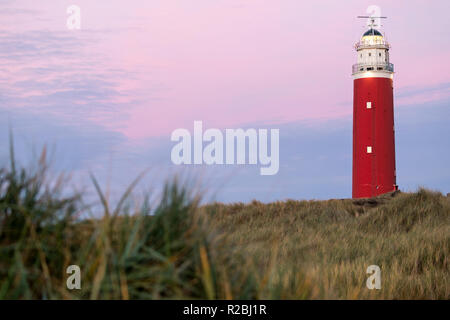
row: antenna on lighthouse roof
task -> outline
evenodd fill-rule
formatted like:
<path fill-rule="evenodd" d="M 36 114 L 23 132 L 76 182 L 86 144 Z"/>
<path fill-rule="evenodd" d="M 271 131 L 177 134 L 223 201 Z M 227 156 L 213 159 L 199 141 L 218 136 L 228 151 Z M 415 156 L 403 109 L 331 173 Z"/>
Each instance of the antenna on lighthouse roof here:
<path fill-rule="evenodd" d="M 357 18 L 361 18 L 368 19 L 371 21 L 367 24 L 372 30 L 376 27 L 381 27 L 381 22 L 382 21 L 378 19 L 387 19 L 387 17 L 385 16 L 357 16 Z M 376 20 L 380 21 L 380 23 L 375 22 L 378 21 Z"/>

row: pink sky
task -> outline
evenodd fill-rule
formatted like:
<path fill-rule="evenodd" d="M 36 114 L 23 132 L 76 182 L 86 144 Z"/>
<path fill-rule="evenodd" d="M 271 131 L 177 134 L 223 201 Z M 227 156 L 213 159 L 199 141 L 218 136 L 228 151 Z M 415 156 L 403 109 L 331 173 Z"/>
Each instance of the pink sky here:
<path fill-rule="evenodd" d="M 28 157 L 29 151 L 43 144 L 56 147 L 56 165 L 88 178 L 87 172 L 94 172 L 104 181 L 109 181 L 110 173 L 116 175 L 113 185 L 118 192 L 143 170 L 150 167 L 160 175 L 160 180 L 149 179 L 149 183 L 158 184 L 174 170 L 183 169 L 193 175 L 209 174 L 223 201 L 245 201 L 253 199 L 318 198 L 349 197 L 351 188 L 351 133 L 353 86 L 351 71 L 357 57 L 353 47 L 366 29 L 365 22 L 355 17 L 366 14 L 368 5 L 377 4 L 388 18 L 384 23 L 384 30 L 392 47 L 390 57 L 395 66 L 394 87 L 398 181 L 402 190 L 414 190 L 419 184 L 446 191 L 449 187 L 448 166 L 450 154 L 443 138 L 449 135 L 448 127 L 450 92 L 450 18 L 450 0 L 418 1 L 404 0 L 371 2 L 358 0 L 299 1 L 292 0 L 1 0 L 0 5 L 0 129 L 0 162 L 8 158 L 8 125 L 14 129 L 18 156 Z M 270 178 L 261 177 L 254 167 L 178 168 L 170 162 L 171 132 L 179 127 L 192 130 L 194 120 L 202 120 L 205 128 L 255 127 L 280 128 L 280 173 Z M 67 7 L 73 4 L 81 7 L 81 31 L 67 30 Z"/>
<path fill-rule="evenodd" d="M 95 101 L 118 106 L 114 111 L 87 105 L 83 100 L 78 104 L 85 107 L 80 117 L 124 134 L 131 140 L 168 134 L 178 127 L 191 127 L 194 120 L 203 120 L 207 127 L 232 127 L 256 122 L 270 124 L 309 119 L 331 119 L 350 115 L 352 111 L 352 89 L 351 66 L 356 60 L 353 45 L 364 31 L 364 22 L 356 19 L 372 3 L 365 1 L 300 1 L 202 0 L 126 1 L 96 0 L 56 1 L 52 0 L 34 1 L 6 1 L 4 8 L 36 10 L 33 14 L 3 15 L 3 32 L 17 32 L 44 30 L 82 42 L 83 46 L 66 49 L 76 54 L 48 59 L 19 60 L 16 64 L 8 62 L 6 70 L 10 78 L 2 87 L 12 90 L 10 94 L 22 97 L 44 97 L 62 90 L 51 86 L 19 89 L 11 83 L 32 80 L 44 83 L 62 78 L 98 79 L 110 81 L 115 93 Z M 391 58 L 396 70 L 395 81 L 395 93 L 410 92 L 396 100 L 397 107 L 449 96 L 448 89 L 426 94 L 418 92 L 424 88 L 431 88 L 450 81 L 450 69 L 447 61 L 450 51 L 448 12 L 450 8 L 448 1 L 377 1 L 384 15 L 389 16 L 384 29 L 392 45 Z M 67 15 L 65 10 L 72 2 L 82 8 L 82 31 L 68 31 L 65 25 Z M 45 73 L 38 79 L 27 71 L 49 66 L 60 66 L 58 71 Z M 51 110 L 61 117 L 67 116 L 66 110 Z M 16 107 L 27 108 L 35 107 L 18 101 Z"/>

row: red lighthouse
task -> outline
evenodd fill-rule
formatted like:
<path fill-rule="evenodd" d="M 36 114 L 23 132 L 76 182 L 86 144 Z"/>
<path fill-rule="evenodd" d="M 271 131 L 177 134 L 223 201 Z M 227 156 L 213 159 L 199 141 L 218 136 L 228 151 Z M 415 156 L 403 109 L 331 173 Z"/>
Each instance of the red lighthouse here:
<path fill-rule="evenodd" d="M 353 118 L 353 169 L 352 194 L 353 198 L 360 198 L 371 197 L 397 190 L 395 162 L 395 144 L 393 98 L 393 65 L 389 60 L 389 45 L 385 38 L 375 27 L 374 18 L 372 23 L 355 46 L 357 53 L 357 64 L 353 65 L 354 91 Z"/>

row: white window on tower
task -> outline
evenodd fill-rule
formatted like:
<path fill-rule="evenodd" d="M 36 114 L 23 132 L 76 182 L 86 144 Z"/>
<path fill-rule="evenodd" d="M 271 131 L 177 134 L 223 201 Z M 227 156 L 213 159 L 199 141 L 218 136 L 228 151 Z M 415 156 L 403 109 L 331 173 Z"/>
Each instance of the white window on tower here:
<path fill-rule="evenodd" d="M 371 102 L 367 102 L 366 104 L 366 108 L 369 109 L 373 108 L 372 107 Z"/>
<path fill-rule="evenodd" d="M 372 146 L 367 146 L 367 153 L 370 154 L 372 153 Z"/>

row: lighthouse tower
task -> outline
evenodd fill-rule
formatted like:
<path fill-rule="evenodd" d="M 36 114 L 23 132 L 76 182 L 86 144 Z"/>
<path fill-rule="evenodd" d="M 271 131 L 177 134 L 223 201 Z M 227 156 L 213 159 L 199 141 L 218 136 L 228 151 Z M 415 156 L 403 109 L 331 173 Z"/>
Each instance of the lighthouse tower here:
<path fill-rule="evenodd" d="M 355 46 L 357 54 L 357 64 L 353 64 L 354 91 L 353 114 L 353 167 L 352 194 L 353 198 L 361 198 L 372 197 L 397 190 L 395 162 L 395 140 L 393 102 L 393 65 L 389 60 L 389 52 L 390 46 L 383 35 L 377 29 L 374 18 L 366 31 Z"/>

